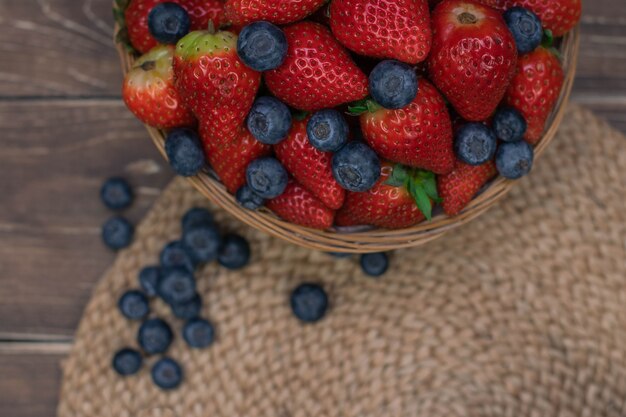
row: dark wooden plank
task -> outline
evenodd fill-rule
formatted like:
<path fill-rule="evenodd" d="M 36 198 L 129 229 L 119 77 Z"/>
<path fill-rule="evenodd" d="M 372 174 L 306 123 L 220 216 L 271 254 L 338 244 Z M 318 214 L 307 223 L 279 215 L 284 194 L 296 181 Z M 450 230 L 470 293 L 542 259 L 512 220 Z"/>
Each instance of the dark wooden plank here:
<path fill-rule="evenodd" d="M 56 415 L 56 408 L 61 377 L 60 362 L 64 356 L 51 354 L 45 355 L 26 355 L 0 354 L 0 398 L 0 416 L 15 417 L 40 417 Z"/>
<path fill-rule="evenodd" d="M 0 258 L 2 282 L 0 289 L 0 333 L 37 333 L 71 335 L 94 284 L 115 256 L 102 246 L 99 235 L 100 224 L 111 214 L 101 204 L 98 197 L 99 187 L 105 177 L 121 174 L 129 178 L 140 196 L 128 215 L 135 223 L 142 217 L 171 176 L 171 171 L 152 144 L 142 126 L 132 117 L 118 100 L 75 101 L 0 102 L 0 129 L 3 133 L 3 145 L 0 149 L 0 194 L 3 200 L 0 215 Z"/>
<path fill-rule="evenodd" d="M 0 55 L 4 57 L 0 61 L 0 97 L 31 96 L 119 96 L 121 78 L 117 55 L 112 43 L 113 21 L 110 0 L 0 0 Z"/>

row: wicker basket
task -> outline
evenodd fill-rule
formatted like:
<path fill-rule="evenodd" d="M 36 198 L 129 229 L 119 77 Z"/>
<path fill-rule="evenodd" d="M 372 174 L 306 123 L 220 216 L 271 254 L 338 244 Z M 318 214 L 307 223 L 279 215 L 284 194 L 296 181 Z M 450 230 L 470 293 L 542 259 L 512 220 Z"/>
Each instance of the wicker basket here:
<path fill-rule="evenodd" d="M 235 199 L 209 171 L 204 171 L 189 180 L 204 196 L 250 226 L 294 244 L 316 250 L 331 252 L 362 253 L 387 251 L 402 248 L 419 246 L 433 240 L 479 216 L 492 206 L 514 186 L 515 182 L 500 177 L 495 179 L 457 216 L 449 217 L 442 213 L 436 215 L 431 221 L 422 223 L 410 228 L 399 230 L 374 229 L 370 228 L 352 232 L 329 230 L 323 231 L 306 228 L 281 220 L 269 210 L 250 211 L 239 206 Z M 561 95 L 548 121 L 545 135 L 535 148 L 536 156 L 540 155 L 553 139 L 562 120 L 574 81 L 579 45 L 579 29 L 576 28 L 565 36 L 559 46 L 565 75 L 565 80 Z M 165 138 L 164 132 L 146 125 L 150 136 L 160 152 L 165 156 L 164 146 Z M 135 58 L 120 44 L 116 44 L 120 57 L 124 73 L 129 71 Z"/>

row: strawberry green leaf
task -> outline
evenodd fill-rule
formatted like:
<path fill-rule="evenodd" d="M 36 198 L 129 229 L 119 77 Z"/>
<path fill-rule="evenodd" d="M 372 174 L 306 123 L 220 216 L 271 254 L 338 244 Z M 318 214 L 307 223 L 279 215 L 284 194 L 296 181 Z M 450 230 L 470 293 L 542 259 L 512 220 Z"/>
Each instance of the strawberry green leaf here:
<path fill-rule="evenodd" d="M 366 98 L 355 102 L 348 106 L 348 114 L 354 116 L 359 116 L 362 114 L 367 112 L 374 113 L 382 108 L 380 105 L 370 98 Z"/>
<path fill-rule="evenodd" d="M 432 203 L 426 192 L 422 186 L 414 181 L 410 181 L 410 192 L 414 199 L 420 211 L 423 213 L 427 220 L 432 220 Z"/>
<path fill-rule="evenodd" d="M 553 46 L 554 42 L 554 36 L 552 31 L 548 29 L 544 30 L 544 34 L 542 42 L 542 46 L 549 49 Z"/>
<path fill-rule="evenodd" d="M 293 115 L 292 115 L 294 119 L 298 121 L 302 121 L 306 119 L 308 117 L 309 113 L 310 112 L 304 111 L 294 111 Z"/>

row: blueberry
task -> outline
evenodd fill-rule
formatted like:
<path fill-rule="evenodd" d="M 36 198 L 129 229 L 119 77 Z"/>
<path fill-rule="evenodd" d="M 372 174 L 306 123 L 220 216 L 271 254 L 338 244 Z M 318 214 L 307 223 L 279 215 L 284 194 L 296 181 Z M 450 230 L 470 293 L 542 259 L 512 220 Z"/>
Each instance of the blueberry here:
<path fill-rule="evenodd" d="M 187 211 L 182 220 L 182 227 L 184 231 L 197 226 L 209 225 L 214 224 L 213 216 L 210 211 L 204 208 L 196 207 Z"/>
<path fill-rule="evenodd" d="M 152 380 L 159 388 L 166 390 L 171 390 L 177 388 L 181 383 L 183 379 L 183 370 L 179 364 L 171 358 L 165 357 L 155 363 L 151 371 Z"/>
<path fill-rule="evenodd" d="M 211 345 L 214 341 L 215 333 L 213 325 L 209 321 L 199 318 L 193 318 L 186 323 L 183 329 L 183 338 L 191 348 L 205 348 Z"/>
<path fill-rule="evenodd" d="M 173 267 L 163 268 L 161 279 L 159 281 L 157 291 L 160 297 L 169 304 L 176 304 L 185 303 L 191 300 L 196 295 L 196 281 L 192 273 L 186 268 L 178 266 L 179 267 Z"/>
<path fill-rule="evenodd" d="M 416 98 L 418 91 L 418 80 L 417 75 L 413 67 L 404 63 L 393 60 L 385 60 L 376 65 L 369 77 L 369 88 L 372 98 L 379 104 L 385 108 L 390 109 L 399 109 L 407 106 Z"/>
<path fill-rule="evenodd" d="M 248 185 L 243 186 L 237 191 L 236 196 L 237 202 L 243 207 L 250 210 L 255 210 L 261 207 L 265 204 L 265 200 L 261 197 L 256 194 Z"/>
<path fill-rule="evenodd" d="M 156 5 L 150 12 L 148 16 L 148 24 L 149 30 L 152 35 L 159 43 L 168 44 L 175 44 L 190 31 L 191 22 L 188 14 L 183 7 L 171 2 L 167 2 Z"/>
<path fill-rule="evenodd" d="M 182 240 L 184 246 L 191 255 L 192 259 L 198 263 L 206 263 L 211 262 L 217 258 L 218 253 L 221 243 L 221 237 L 220 233 L 215 225 L 203 225 L 205 226 L 190 228 L 184 232 Z"/>
<path fill-rule="evenodd" d="M 180 319 L 187 320 L 196 317 L 200 314 L 202 306 L 202 300 L 199 294 L 196 293 L 194 297 L 190 300 L 184 303 L 176 304 L 171 304 L 171 308 L 174 316 Z"/>
<path fill-rule="evenodd" d="M 318 112 L 313 115 L 308 122 L 307 127 L 307 135 L 311 144 L 317 149 L 324 152 L 335 152 L 342 148 L 347 143 L 348 139 L 349 127 L 344 117 L 339 111 L 332 109 L 326 109 Z"/>
<path fill-rule="evenodd" d="M 456 131 L 454 147 L 457 158 L 467 164 L 475 166 L 480 165 L 490 160 L 492 160 L 497 148 L 497 139 L 495 133 L 488 127 L 480 123 L 467 123 Z"/>
<path fill-rule="evenodd" d="M 160 262 L 162 267 L 175 267 L 177 266 L 186 268 L 192 273 L 195 269 L 197 263 L 192 254 L 190 249 L 181 241 L 174 241 L 167 244 L 163 249 L 160 255 Z"/>
<path fill-rule="evenodd" d="M 310 323 L 320 321 L 324 316 L 328 307 L 328 298 L 326 293 L 320 285 L 310 283 L 306 283 L 300 285 L 292 292 L 290 302 L 293 313 L 299 319 L 304 322 Z"/>
<path fill-rule="evenodd" d="M 519 142 L 503 143 L 500 145 L 496 154 L 496 166 L 500 175 L 508 179 L 515 180 L 527 175 L 532 169 L 534 158 L 534 151 L 531 145 L 524 141 L 517 141 Z"/>
<path fill-rule="evenodd" d="M 142 365 L 143 359 L 139 351 L 130 348 L 126 348 L 122 349 L 115 354 L 112 361 L 112 367 L 119 375 L 123 376 L 127 376 L 135 374 L 138 372 Z"/>
<path fill-rule="evenodd" d="M 274 97 L 266 96 L 262 96 L 255 101 L 247 117 L 247 126 L 250 132 L 259 142 L 270 145 L 274 145 L 279 143 L 287 137 L 292 124 L 292 117 L 289 108 L 283 103 Z"/>
<path fill-rule="evenodd" d="M 174 129 L 168 135 L 165 144 L 165 150 L 171 166 L 178 175 L 188 177 L 196 175 L 205 166 L 205 158 L 202 145 L 197 133 L 190 129 Z"/>
<path fill-rule="evenodd" d="M 372 149 L 362 142 L 349 142 L 333 156 L 332 163 L 332 168 L 334 177 L 341 187 L 347 190 L 355 192 L 365 192 L 372 188 L 381 176 L 381 165 L 379 157 Z"/>
<path fill-rule="evenodd" d="M 527 123 L 526 121 L 519 111 L 511 107 L 503 107 L 496 112 L 493 119 L 493 129 L 499 139 L 506 142 L 514 142 L 522 139 L 527 130 Z"/>
<path fill-rule="evenodd" d="M 252 161 L 249 165 L 246 172 L 247 183 L 254 192 L 263 198 L 270 199 L 280 196 L 286 188 L 288 181 L 288 173 L 278 160 L 272 157 L 265 157 Z"/>
<path fill-rule="evenodd" d="M 137 320 L 145 318 L 150 311 L 148 299 L 145 294 L 137 290 L 131 290 L 124 293 L 120 298 L 118 302 L 118 307 L 123 316 L 132 320 Z"/>
<path fill-rule="evenodd" d="M 132 241 L 134 233 L 134 227 L 129 221 L 124 218 L 119 216 L 116 216 L 109 219 L 102 227 L 102 238 L 104 242 L 110 249 L 119 250 L 128 247 Z"/>
<path fill-rule="evenodd" d="M 542 24 L 538 16 L 531 11 L 522 7 L 512 7 L 505 12 L 503 16 L 506 23 L 515 40 L 519 54 L 523 54 L 531 52 L 537 48 L 542 43 L 543 33 Z"/>
<path fill-rule="evenodd" d="M 157 287 L 161 272 L 161 268 L 157 266 L 149 266 L 142 269 L 139 274 L 139 282 L 142 289 L 145 294 L 149 297 L 155 297 L 157 294 Z"/>
<path fill-rule="evenodd" d="M 121 210 L 127 208 L 132 204 L 134 197 L 132 189 L 128 182 L 122 178 L 115 177 L 107 180 L 102 186 L 100 192 L 101 199 L 106 207 L 112 210 Z"/>
<path fill-rule="evenodd" d="M 231 234 L 224 237 L 218 258 L 220 265 L 232 270 L 236 270 L 242 268 L 248 264 L 250 259 L 251 253 L 249 244 L 242 236 Z"/>
<path fill-rule="evenodd" d="M 348 253 L 333 252 L 329 252 L 328 255 L 341 259 L 350 258 L 352 257 L 352 254 Z"/>
<path fill-rule="evenodd" d="M 360 262 L 361 267 L 364 273 L 370 276 L 374 277 L 378 277 L 383 275 L 388 269 L 389 265 L 389 261 L 388 257 L 386 253 L 372 253 L 370 254 L 365 254 L 361 255 Z"/>
<path fill-rule="evenodd" d="M 143 322 L 138 331 L 138 342 L 143 351 L 147 354 L 158 354 L 166 352 L 171 344 L 172 343 L 173 335 L 171 328 L 164 320 L 157 318 L 149 319 Z"/>
<path fill-rule="evenodd" d="M 286 37 L 283 31 L 275 25 L 265 21 L 258 21 L 245 26 L 241 31 L 238 38 L 237 47 L 237 51 L 240 58 L 247 66 L 257 71 L 266 71 L 278 68 L 284 61 L 287 55 L 288 45 Z"/>

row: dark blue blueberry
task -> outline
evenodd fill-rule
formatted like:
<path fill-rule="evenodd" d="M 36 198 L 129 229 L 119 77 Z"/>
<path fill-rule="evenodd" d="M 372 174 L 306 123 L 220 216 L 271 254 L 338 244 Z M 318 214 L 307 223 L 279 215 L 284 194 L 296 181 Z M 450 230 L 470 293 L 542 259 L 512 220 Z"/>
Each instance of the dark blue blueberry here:
<path fill-rule="evenodd" d="M 327 109 L 316 112 L 307 123 L 307 135 L 311 144 L 317 149 L 324 152 L 335 152 L 342 148 L 348 141 L 349 127 L 344 117 L 339 111 L 332 109 Z"/>
<path fill-rule="evenodd" d="M 467 123 L 456 131 L 454 147 L 457 158 L 467 164 L 475 166 L 480 165 L 488 161 L 493 159 L 497 148 L 497 139 L 495 133 L 488 127 L 480 123 Z"/>
<path fill-rule="evenodd" d="M 132 204 L 134 197 L 132 189 L 128 182 L 122 178 L 115 177 L 107 180 L 102 186 L 100 192 L 101 199 L 105 206 L 112 210 L 121 210 L 127 208 Z"/>
<path fill-rule="evenodd" d="M 380 159 L 374 151 L 364 143 L 354 141 L 347 144 L 333 156 L 332 163 L 332 168 L 334 177 L 343 189 L 355 192 L 365 192 L 372 188 L 381 176 L 381 166 Z"/>
<path fill-rule="evenodd" d="M 166 245 L 163 249 L 160 255 L 160 262 L 162 267 L 175 267 L 177 266 L 186 268 L 192 273 L 197 265 L 197 262 L 194 258 L 190 249 L 181 241 L 174 241 Z"/>
<path fill-rule="evenodd" d="M 286 57 L 288 49 L 288 45 L 286 37 L 283 31 L 275 25 L 265 21 L 258 21 L 245 26 L 239 34 L 237 46 L 237 51 L 240 58 L 247 66 L 257 71 L 268 71 L 279 67 L 284 61 Z"/>
<path fill-rule="evenodd" d="M 205 348 L 209 346 L 214 342 L 215 332 L 213 325 L 209 321 L 199 318 L 191 318 L 185 325 L 183 329 L 183 338 L 191 348 Z"/>
<path fill-rule="evenodd" d="M 178 175 L 187 177 L 196 175 L 205 166 L 205 158 L 201 142 L 196 132 L 190 129 L 174 129 L 168 135 L 165 144 L 165 150 L 171 166 Z"/>
<path fill-rule="evenodd" d="M 234 270 L 242 268 L 248 264 L 251 256 L 251 253 L 249 243 L 242 236 L 231 234 L 224 237 L 222 245 L 219 253 L 218 260 L 221 265 L 229 269 Z"/>
<path fill-rule="evenodd" d="M 503 143 L 500 145 L 496 154 L 496 166 L 499 174 L 505 178 L 513 180 L 526 176 L 532 169 L 534 158 L 534 152 L 533 147 L 524 141 L 517 141 L 519 142 Z"/>
<path fill-rule="evenodd" d="M 163 268 L 161 278 L 158 283 L 157 292 L 162 299 L 169 304 L 176 304 L 185 303 L 191 300 L 196 295 L 196 281 L 192 273 L 186 268 L 178 266 L 179 267 L 173 267 Z"/>
<path fill-rule="evenodd" d="M 184 246 L 191 255 L 193 259 L 196 263 L 206 263 L 214 261 L 217 257 L 221 242 L 221 236 L 219 231 L 215 225 L 205 225 L 188 229 L 184 232 L 182 240 Z"/>
<path fill-rule="evenodd" d="M 262 96 L 255 101 L 247 117 L 247 126 L 250 132 L 259 142 L 270 145 L 274 145 L 279 143 L 287 137 L 292 124 L 292 117 L 289 108 L 283 103 L 274 97 L 266 96 Z"/>
<path fill-rule="evenodd" d="M 331 252 L 330 252 L 327 254 L 336 258 L 343 259 L 347 258 L 351 258 L 353 255 L 349 253 Z"/>
<path fill-rule="evenodd" d="M 171 304 L 171 308 L 174 316 L 180 319 L 187 320 L 196 317 L 200 314 L 202 306 L 202 300 L 199 294 L 195 293 L 197 294 L 190 300 L 184 303 L 176 304 Z"/>
<path fill-rule="evenodd" d="M 112 367 L 119 375 L 123 376 L 127 376 L 135 374 L 139 371 L 142 365 L 143 359 L 141 355 L 138 351 L 129 348 L 125 348 L 117 352 L 114 356 L 112 362 Z"/>
<path fill-rule="evenodd" d="M 102 238 L 105 244 L 110 248 L 114 250 L 119 250 L 127 247 L 131 244 L 134 234 L 134 227 L 129 221 L 124 218 L 119 216 L 116 216 L 109 219 L 102 227 Z"/>
<path fill-rule="evenodd" d="M 171 358 L 165 357 L 155 363 L 151 371 L 152 380 L 157 386 L 164 390 L 171 390 L 177 388 L 181 383 L 183 379 L 183 370 L 179 364 Z"/>
<path fill-rule="evenodd" d="M 370 254 L 365 254 L 361 255 L 360 262 L 361 267 L 364 273 L 370 276 L 374 277 L 378 277 L 383 275 L 388 269 L 389 265 L 389 261 L 388 257 L 386 253 L 372 253 Z"/>
<path fill-rule="evenodd" d="M 394 60 L 385 60 L 376 65 L 369 77 L 369 88 L 372 98 L 380 105 L 388 109 L 399 109 L 405 107 L 409 104 L 416 98 L 418 91 L 418 80 L 416 72 L 410 65 Z"/>
<path fill-rule="evenodd" d="M 520 7 L 513 7 L 504 12 L 504 19 L 515 40 L 519 54 L 523 54 L 528 53 L 536 49 L 542 43 L 543 33 L 542 24 L 538 16 L 530 10 Z"/>
<path fill-rule="evenodd" d="M 193 227 L 214 224 L 214 220 L 213 216 L 210 211 L 204 208 L 196 207 L 187 211 L 182 220 L 182 224 L 183 232 Z"/>
<path fill-rule="evenodd" d="M 492 127 L 497 137 L 501 140 L 507 142 L 514 142 L 522 139 L 527 130 L 527 123 L 526 121 L 519 111 L 511 107 L 502 107 L 494 115 Z"/>
<path fill-rule="evenodd" d="M 138 331 L 138 341 L 139 345 L 146 354 L 158 354 L 166 352 L 172 343 L 173 335 L 171 328 L 164 320 L 157 318 L 149 319 L 143 322 Z"/>
<path fill-rule="evenodd" d="M 249 210 L 255 210 L 261 207 L 265 204 L 265 200 L 254 192 L 249 186 L 245 185 L 240 188 L 237 192 L 236 195 L 237 202 L 243 207 Z"/>
<path fill-rule="evenodd" d="M 308 283 L 300 285 L 292 292 L 290 302 L 293 313 L 299 319 L 304 322 L 310 323 L 319 321 L 323 318 L 328 308 L 328 297 L 325 291 L 320 285 Z"/>
<path fill-rule="evenodd" d="M 148 16 L 148 26 L 151 34 L 159 43 L 168 44 L 175 44 L 190 31 L 191 22 L 188 14 L 183 7 L 171 2 L 157 4 L 150 12 Z"/>
<path fill-rule="evenodd" d="M 120 298 L 118 302 L 118 307 L 123 316 L 132 320 L 137 320 L 145 318 L 148 314 L 150 310 L 148 299 L 145 294 L 137 290 L 131 290 L 124 293 Z"/>
<path fill-rule="evenodd" d="M 270 199 L 280 196 L 284 191 L 288 182 L 288 173 L 279 161 L 272 157 L 264 157 L 253 161 L 249 165 L 246 172 L 247 183 L 254 192 L 263 198 Z"/>
<path fill-rule="evenodd" d="M 157 296 L 157 288 L 160 277 L 161 272 L 161 268 L 157 266 L 149 266 L 142 269 L 139 274 L 139 282 L 142 289 L 145 294 L 149 297 L 153 297 Z"/>

